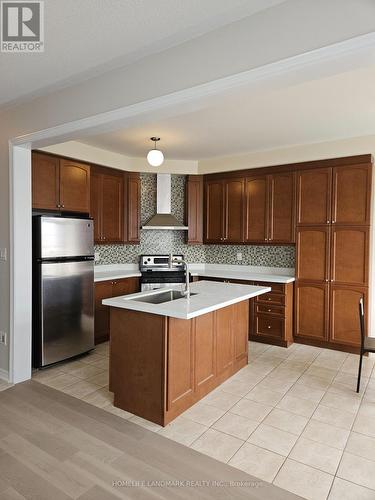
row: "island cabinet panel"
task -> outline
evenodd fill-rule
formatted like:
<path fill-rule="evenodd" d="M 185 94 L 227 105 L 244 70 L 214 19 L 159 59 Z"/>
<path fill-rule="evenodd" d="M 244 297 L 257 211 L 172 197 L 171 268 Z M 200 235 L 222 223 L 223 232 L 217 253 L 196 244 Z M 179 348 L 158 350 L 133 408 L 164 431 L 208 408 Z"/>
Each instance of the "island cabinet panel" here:
<path fill-rule="evenodd" d="M 110 373 L 111 389 L 114 394 L 114 406 L 121 408 L 127 408 L 129 412 L 139 415 L 148 420 L 161 423 L 164 415 L 166 352 L 167 317 L 127 310 L 124 318 L 124 310 L 111 307 L 111 314 Z"/>
<path fill-rule="evenodd" d="M 332 179 L 332 168 L 317 168 L 310 170 L 303 170 L 297 173 L 297 225 L 318 225 L 329 224 L 331 219 Z"/>
<path fill-rule="evenodd" d="M 110 390 L 114 392 L 114 405 L 125 410 L 164 426 L 175 418 L 247 364 L 248 360 L 248 348 L 249 302 L 245 301 L 189 320 L 178 319 L 111 307 L 110 380 Z"/>
<path fill-rule="evenodd" d="M 188 227 L 186 234 L 186 244 L 203 244 L 203 196 L 204 192 L 203 175 L 188 175 L 186 183 L 186 193 L 185 208 L 186 218 L 185 222 Z"/>
<path fill-rule="evenodd" d="M 216 332 L 217 340 L 216 338 L 217 350 L 217 374 L 221 375 L 232 368 L 234 361 L 234 330 L 231 326 L 234 318 L 233 315 L 233 308 L 229 306 L 221 309 L 216 312 Z"/>
<path fill-rule="evenodd" d="M 136 277 L 127 278 L 107 281 L 97 282 L 95 284 L 95 306 L 94 329 L 95 345 L 109 340 L 110 336 L 110 314 L 109 307 L 102 304 L 102 300 L 114 297 L 139 292 L 139 279 Z"/>
<path fill-rule="evenodd" d="M 168 318 L 168 337 L 167 341 L 168 351 L 167 356 L 168 370 L 167 393 L 167 411 L 173 411 L 184 410 L 187 404 L 192 404 L 195 390 L 194 355 L 195 348 L 194 341 L 194 322 L 173 318 Z"/>
<path fill-rule="evenodd" d="M 214 385 L 216 374 L 216 356 L 215 321 L 215 313 L 209 313 L 195 318 L 195 356 L 194 360 L 195 364 L 195 389 L 197 393 L 206 394 L 210 388 L 215 386 Z"/>

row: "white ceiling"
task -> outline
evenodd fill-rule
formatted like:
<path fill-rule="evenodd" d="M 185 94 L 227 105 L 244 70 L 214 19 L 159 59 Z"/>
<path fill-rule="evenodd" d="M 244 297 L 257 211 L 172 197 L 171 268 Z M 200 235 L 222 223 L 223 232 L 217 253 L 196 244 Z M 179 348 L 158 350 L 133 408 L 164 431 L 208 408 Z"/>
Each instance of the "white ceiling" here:
<path fill-rule="evenodd" d="M 256 92 L 251 89 L 243 89 L 230 96 L 218 96 L 210 101 L 210 105 L 195 111 L 126 129 L 82 139 L 81 142 L 130 156 L 144 157 L 151 146 L 150 137 L 156 135 L 161 137 L 160 147 L 168 159 L 183 159 L 198 160 L 221 156 L 273 149 L 301 144 L 327 141 L 366 135 L 375 134 L 375 65 L 365 68 L 275 90 Z"/>
<path fill-rule="evenodd" d="M 168 48 L 283 2 L 284 0 L 81 0 L 46 0 L 45 5 L 45 52 L 40 54 L 12 54 L 0 53 L 0 105 L 12 103 L 21 98 L 40 95 L 47 91 L 70 85 L 132 62 L 145 56 Z"/>

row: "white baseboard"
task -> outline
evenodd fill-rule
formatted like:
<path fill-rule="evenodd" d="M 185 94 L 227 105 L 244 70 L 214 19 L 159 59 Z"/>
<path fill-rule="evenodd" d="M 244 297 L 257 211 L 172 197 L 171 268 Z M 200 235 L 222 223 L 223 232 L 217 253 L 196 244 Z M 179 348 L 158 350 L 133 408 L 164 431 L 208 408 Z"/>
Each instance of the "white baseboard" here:
<path fill-rule="evenodd" d="M 9 372 L 7 370 L 1 369 L 0 370 L 0 380 L 3 380 L 7 382 L 9 381 Z"/>

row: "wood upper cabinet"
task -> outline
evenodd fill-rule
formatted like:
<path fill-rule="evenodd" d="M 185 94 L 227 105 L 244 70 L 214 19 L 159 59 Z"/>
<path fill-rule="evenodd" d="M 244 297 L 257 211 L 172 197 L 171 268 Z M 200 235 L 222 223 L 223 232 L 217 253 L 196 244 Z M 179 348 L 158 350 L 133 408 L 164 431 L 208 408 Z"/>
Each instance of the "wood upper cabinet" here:
<path fill-rule="evenodd" d="M 371 165 L 363 164 L 365 165 L 355 165 L 333 168 L 333 187 L 332 210 L 332 223 L 338 224 L 359 225 L 370 225 L 371 183 Z"/>
<path fill-rule="evenodd" d="M 205 182 L 205 243 L 215 243 L 222 242 L 224 237 L 224 186 L 222 180 L 210 180 Z"/>
<path fill-rule="evenodd" d="M 223 237 L 225 242 L 236 243 L 240 243 L 244 241 L 243 232 L 244 199 L 244 194 L 245 182 L 243 178 L 236 179 L 232 179 L 224 181 L 224 233 Z"/>
<path fill-rule="evenodd" d="M 367 311 L 368 295 L 367 288 L 363 287 L 345 286 L 336 284 L 331 287 L 330 298 L 330 341 L 336 344 L 358 347 L 360 344 L 360 329 L 358 313 L 358 306 L 360 298 L 363 297 L 365 306 Z M 365 311 L 365 318 L 367 316 Z"/>
<path fill-rule="evenodd" d="M 304 170 L 297 172 L 297 225 L 318 225 L 329 224 L 331 219 L 331 214 L 332 168 L 318 168 L 310 170 Z"/>
<path fill-rule="evenodd" d="M 60 159 L 60 198 L 61 210 L 67 212 L 69 211 L 87 213 L 90 211 L 90 167 L 87 165 L 79 163 L 75 161 L 64 159 Z"/>
<path fill-rule="evenodd" d="M 90 166 L 73 161 L 37 152 L 32 152 L 32 205 L 33 209 L 38 209 L 69 212 L 89 213 L 90 207 Z"/>
<path fill-rule="evenodd" d="M 58 157 L 32 152 L 32 207 L 35 209 L 40 209 L 59 210 L 60 201 L 59 170 L 59 161 Z"/>
<path fill-rule="evenodd" d="M 295 240 L 295 202 L 294 198 L 295 176 L 293 172 L 282 173 L 267 175 L 263 175 L 246 178 L 246 189 L 245 242 L 264 243 L 293 243 Z"/>
<path fill-rule="evenodd" d="M 112 169 L 94 166 L 96 167 L 92 167 L 91 180 L 91 191 L 90 214 L 94 220 L 94 237 L 95 243 L 120 243 L 125 241 L 124 236 L 124 173 Z"/>
<path fill-rule="evenodd" d="M 269 225 L 268 240 L 277 243 L 291 243 L 295 241 L 295 198 L 294 194 L 295 188 L 295 174 L 291 172 L 269 175 L 270 204 L 269 202 Z"/>
<path fill-rule="evenodd" d="M 246 214 L 245 217 L 245 242 L 263 242 L 267 241 L 268 233 L 268 213 L 269 197 L 267 176 L 258 176 L 246 178 L 245 195 Z"/>
<path fill-rule="evenodd" d="M 203 176 L 199 175 L 188 175 L 186 183 L 186 197 L 185 208 L 186 218 L 185 222 L 188 227 L 186 238 L 186 244 L 203 244 L 203 193 L 204 189 L 203 182 Z"/>
<path fill-rule="evenodd" d="M 325 282 L 329 282 L 330 258 L 330 231 L 329 227 L 323 226 L 312 227 L 311 225 L 306 227 L 297 227 L 297 234 L 296 261 L 296 276 L 298 280 Z"/>
<path fill-rule="evenodd" d="M 126 209 L 127 207 L 126 216 L 126 243 L 137 244 L 140 242 L 140 215 L 141 193 L 141 182 L 139 173 L 133 172 L 128 172 L 126 175 Z"/>
<path fill-rule="evenodd" d="M 329 284 L 305 283 L 297 281 L 295 291 L 295 325 L 294 334 L 297 338 L 302 337 L 324 341 L 328 339 L 328 321 L 329 313 L 328 294 Z"/>

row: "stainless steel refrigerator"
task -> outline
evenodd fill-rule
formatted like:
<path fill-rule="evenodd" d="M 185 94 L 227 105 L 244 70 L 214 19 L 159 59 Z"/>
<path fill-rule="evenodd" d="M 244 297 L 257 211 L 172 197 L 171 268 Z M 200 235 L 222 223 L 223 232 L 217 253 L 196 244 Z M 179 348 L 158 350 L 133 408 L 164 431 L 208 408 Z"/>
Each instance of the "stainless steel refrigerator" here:
<path fill-rule="evenodd" d="M 33 367 L 43 367 L 84 353 L 94 348 L 94 260 L 93 223 L 91 219 L 44 216 L 33 216 Z"/>

